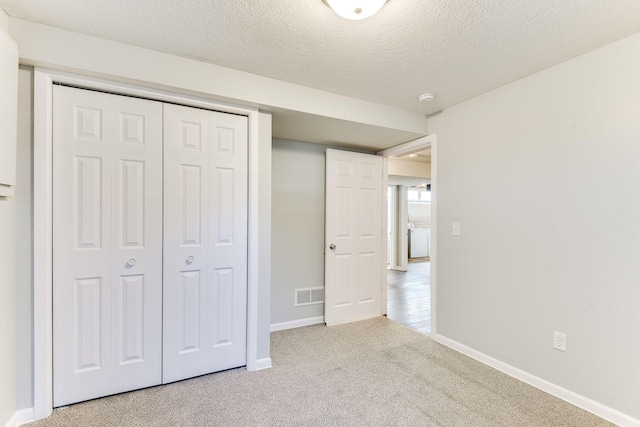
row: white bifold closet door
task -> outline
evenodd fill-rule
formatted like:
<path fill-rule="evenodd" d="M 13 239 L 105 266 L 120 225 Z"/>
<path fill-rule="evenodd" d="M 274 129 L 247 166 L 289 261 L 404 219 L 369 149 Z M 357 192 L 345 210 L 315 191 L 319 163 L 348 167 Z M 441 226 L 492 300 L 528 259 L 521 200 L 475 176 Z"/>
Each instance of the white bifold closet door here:
<path fill-rule="evenodd" d="M 53 342 L 54 407 L 161 383 L 162 301 L 162 103 L 59 86 L 53 86 Z"/>
<path fill-rule="evenodd" d="M 247 167 L 248 121 L 246 117 L 166 104 L 164 122 L 164 304 L 163 383 L 246 365 L 247 268 Z"/>
<path fill-rule="evenodd" d="M 60 86 L 53 87 L 53 339 L 54 407 L 246 365 L 248 164 L 248 121 L 246 117 Z"/>

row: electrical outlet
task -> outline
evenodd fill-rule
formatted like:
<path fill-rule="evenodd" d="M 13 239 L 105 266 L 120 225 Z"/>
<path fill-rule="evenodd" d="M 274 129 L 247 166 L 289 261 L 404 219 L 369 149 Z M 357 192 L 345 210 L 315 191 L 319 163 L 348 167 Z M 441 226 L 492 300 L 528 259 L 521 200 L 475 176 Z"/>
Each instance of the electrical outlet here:
<path fill-rule="evenodd" d="M 553 348 L 558 350 L 561 351 L 566 352 L 567 350 L 567 335 L 563 333 L 556 331 L 554 331 L 554 335 Z"/>
<path fill-rule="evenodd" d="M 455 236 L 460 236 L 460 223 L 452 223 L 452 235 Z"/>

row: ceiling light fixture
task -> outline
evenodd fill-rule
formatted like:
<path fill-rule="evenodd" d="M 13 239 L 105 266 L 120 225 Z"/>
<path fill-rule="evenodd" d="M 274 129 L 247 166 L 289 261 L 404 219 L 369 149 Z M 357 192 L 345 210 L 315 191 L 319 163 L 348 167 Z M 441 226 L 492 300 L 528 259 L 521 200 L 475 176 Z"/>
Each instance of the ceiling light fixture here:
<path fill-rule="evenodd" d="M 424 93 L 418 96 L 418 101 L 421 102 L 427 102 L 432 100 L 435 98 L 435 94 L 433 93 Z"/>
<path fill-rule="evenodd" d="M 368 18 L 378 12 L 388 0 L 322 0 L 336 13 L 343 18 L 351 20 L 360 20 Z"/>

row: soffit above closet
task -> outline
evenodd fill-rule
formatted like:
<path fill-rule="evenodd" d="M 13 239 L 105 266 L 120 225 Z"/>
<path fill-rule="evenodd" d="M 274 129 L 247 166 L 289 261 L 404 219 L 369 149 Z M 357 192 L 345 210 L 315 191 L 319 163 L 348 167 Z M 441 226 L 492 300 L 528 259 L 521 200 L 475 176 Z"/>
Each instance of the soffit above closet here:
<path fill-rule="evenodd" d="M 273 134 L 274 138 L 315 143 L 331 146 L 377 151 L 398 145 L 424 136 L 424 134 L 377 126 L 295 111 L 271 108 L 272 114 Z"/>

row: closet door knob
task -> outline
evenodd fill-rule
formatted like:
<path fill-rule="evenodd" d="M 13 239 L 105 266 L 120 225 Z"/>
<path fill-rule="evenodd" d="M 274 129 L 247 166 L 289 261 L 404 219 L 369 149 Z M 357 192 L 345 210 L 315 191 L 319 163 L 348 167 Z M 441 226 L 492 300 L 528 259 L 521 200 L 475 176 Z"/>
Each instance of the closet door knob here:
<path fill-rule="evenodd" d="M 132 267 L 133 266 L 136 264 L 136 259 L 134 258 L 132 258 L 128 260 L 127 265 Z"/>
<path fill-rule="evenodd" d="M 186 262 L 187 264 L 191 264 L 194 260 L 194 256 L 189 256 L 188 258 L 187 256 Z"/>
<path fill-rule="evenodd" d="M 336 249 L 336 245 L 334 244 L 330 244 L 329 248 L 332 250 L 335 250 Z"/>

